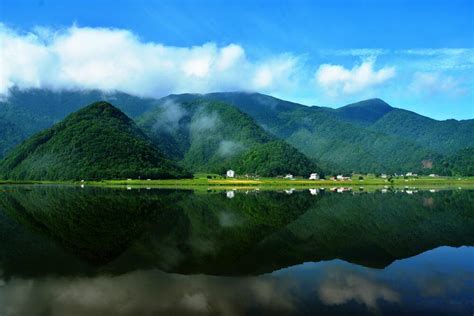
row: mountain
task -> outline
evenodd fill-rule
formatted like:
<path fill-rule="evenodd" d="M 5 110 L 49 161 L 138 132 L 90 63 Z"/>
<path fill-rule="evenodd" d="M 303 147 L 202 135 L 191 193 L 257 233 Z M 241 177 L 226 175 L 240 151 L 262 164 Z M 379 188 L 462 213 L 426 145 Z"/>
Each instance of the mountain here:
<path fill-rule="evenodd" d="M 474 120 L 449 120 L 439 121 L 408 111 L 396 108 L 379 99 L 371 99 L 344 106 L 337 109 L 315 106 L 310 107 L 257 93 L 232 92 L 228 93 L 192 94 L 171 95 L 158 100 L 137 97 L 118 92 L 82 91 L 54 92 L 46 90 L 23 90 L 13 89 L 9 98 L 0 103 L 0 157 L 13 147 L 33 134 L 56 123 L 66 115 L 96 100 L 109 100 L 131 117 L 139 121 L 140 126 L 154 127 L 153 119 L 144 120 L 145 113 L 155 113 L 166 104 L 174 105 L 162 114 L 166 122 L 165 129 L 171 129 L 178 125 L 178 132 L 171 133 L 172 137 L 159 142 L 159 146 L 170 157 L 182 160 L 191 147 L 191 153 L 185 165 L 189 166 L 192 159 L 199 158 L 197 165 L 204 166 L 206 157 L 215 156 L 205 150 L 207 145 L 191 146 L 200 142 L 195 138 L 191 138 L 186 126 L 193 115 L 184 115 L 181 104 L 207 100 L 227 103 L 238 110 L 237 115 L 246 114 L 271 137 L 285 141 L 317 163 L 322 168 L 331 173 L 344 172 L 400 173 L 410 171 L 427 174 L 442 171 L 450 174 L 446 168 L 441 168 L 448 158 L 465 148 L 474 148 Z M 223 126 L 232 125 L 232 118 L 227 117 Z M 234 144 L 223 142 L 223 150 Z M 177 125 L 175 117 L 183 115 Z M 471 164 L 457 169 L 472 168 Z M 231 153 L 239 150 L 238 145 Z M 210 137 L 210 133 L 200 133 Z"/>
<path fill-rule="evenodd" d="M 354 122 L 365 123 L 369 124 L 375 122 L 393 110 L 395 109 L 381 99 L 370 99 L 347 105 L 337 109 L 333 112 L 341 118 Z"/>
<path fill-rule="evenodd" d="M 190 174 L 167 159 L 163 155 L 142 132 L 131 119 L 118 109 L 106 102 L 96 102 L 70 115 L 62 121 L 30 138 L 10 152 L 0 163 L 0 177 L 5 179 L 50 180 L 107 179 L 120 178 L 171 178 L 190 177 Z"/>
<path fill-rule="evenodd" d="M 405 170 L 416 170 L 421 169 L 421 161 L 432 159 L 438 155 L 432 151 L 398 137 L 371 130 L 357 123 L 353 123 L 346 119 L 341 118 L 341 113 L 332 109 L 317 107 L 309 107 L 259 94 L 239 93 L 214 93 L 206 95 L 173 95 L 159 100 L 163 104 L 168 103 L 179 104 L 201 99 L 216 101 L 227 102 L 254 118 L 258 124 L 271 134 L 285 140 L 307 156 L 316 161 L 323 169 L 334 172 L 401 172 Z"/>
<path fill-rule="evenodd" d="M 256 174 L 262 176 L 275 176 L 289 173 L 306 176 L 315 171 L 320 171 L 316 164 L 290 145 L 267 132 L 257 124 L 253 118 L 227 103 L 197 99 L 187 102 L 182 99 L 177 100 L 165 98 L 159 101 L 154 109 L 142 115 L 137 121 L 139 125 L 168 157 L 178 160 L 187 168 L 195 172 L 210 172 L 223 173 L 228 169 L 233 169 L 239 174 Z"/>
<path fill-rule="evenodd" d="M 445 157 L 452 155 L 463 148 L 474 147 L 474 120 L 453 120 L 437 121 L 412 112 L 392 107 L 380 99 L 371 99 L 352 104 L 336 109 L 315 106 L 309 107 L 256 93 L 213 93 L 205 95 L 194 95 L 194 98 L 203 98 L 228 102 L 252 117 L 269 132 L 285 140 L 311 158 L 316 159 L 322 167 L 333 171 L 344 172 L 402 172 L 410 170 L 422 173 L 431 173 L 430 168 L 440 165 Z M 168 96 L 174 100 L 191 100 L 193 95 L 186 94 Z"/>
<path fill-rule="evenodd" d="M 91 103 L 101 100 L 107 101 L 113 104 L 128 115 L 133 118 L 152 108 L 156 100 L 147 98 L 142 98 L 115 91 L 116 92 L 104 92 L 97 90 L 65 91 L 53 91 L 45 89 L 34 89 L 22 90 L 14 88 L 9 91 L 8 99 L 0 100 L 0 158 L 4 156 L 13 147 L 37 132 L 49 127 L 63 119 L 68 115 Z"/>

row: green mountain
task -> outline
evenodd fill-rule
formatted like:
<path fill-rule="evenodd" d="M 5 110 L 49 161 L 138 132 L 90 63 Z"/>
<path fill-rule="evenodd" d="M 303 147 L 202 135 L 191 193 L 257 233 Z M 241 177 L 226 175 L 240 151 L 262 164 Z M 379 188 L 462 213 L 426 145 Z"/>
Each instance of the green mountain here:
<path fill-rule="evenodd" d="M 322 167 L 333 171 L 344 172 L 402 172 L 412 170 L 421 173 L 431 173 L 430 168 L 439 166 L 445 157 L 452 155 L 462 148 L 474 147 L 474 120 L 451 120 L 439 121 L 422 116 L 412 112 L 392 107 L 380 99 L 372 99 L 352 104 L 336 109 L 315 106 L 309 107 L 256 93 L 215 93 L 204 95 L 176 95 L 167 97 L 177 102 L 183 100 L 188 101 L 198 97 L 228 102 L 254 118 L 266 130 L 283 139 L 311 158 L 316 159 Z"/>
<path fill-rule="evenodd" d="M 306 176 L 315 171 L 320 171 L 315 163 L 290 145 L 270 134 L 257 124 L 253 118 L 227 103 L 197 99 L 189 102 L 174 101 L 173 99 L 163 99 L 153 110 L 146 113 L 139 118 L 137 122 L 156 144 L 168 157 L 178 160 L 188 169 L 197 172 L 212 172 L 223 173 L 228 169 L 233 169 L 239 174 L 256 174 L 262 176 L 275 176 L 289 173 Z"/>
<path fill-rule="evenodd" d="M 107 102 L 98 102 L 90 105 L 81 110 L 70 115 L 58 124 L 35 135 L 11 151 L 0 163 L 0 178 L 9 179 L 48 180 L 95 179 L 132 178 L 169 178 L 190 177 L 189 173 L 165 158 L 128 116 Z"/>
<path fill-rule="evenodd" d="M 8 98 L 4 100 L 0 100 L 0 159 L 11 149 L 34 134 L 44 129 L 49 127 L 63 119 L 68 115 L 91 103 L 101 100 L 107 101 L 113 104 L 129 116 L 133 118 L 152 108 L 156 100 L 147 98 L 142 98 L 133 96 L 119 92 L 110 92 L 106 93 L 98 90 L 72 91 L 53 91 L 45 89 L 30 89 L 26 90 L 10 89 Z"/>
<path fill-rule="evenodd" d="M 399 173 L 409 171 L 429 174 L 439 170 L 451 174 L 449 170 L 442 168 L 448 158 L 464 148 L 474 148 L 474 120 L 448 120 L 440 121 L 425 117 L 412 112 L 393 107 L 378 98 L 359 102 L 336 109 L 314 106 L 310 107 L 257 93 L 214 93 L 202 95 L 194 94 L 171 95 L 158 100 L 137 97 L 118 92 L 106 93 L 98 91 L 74 91 L 56 92 L 35 89 L 23 91 L 14 89 L 7 100 L 0 102 L 0 158 L 13 147 L 33 134 L 56 123 L 70 113 L 96 100 L 105 100 L 111 102 L 131 117 L 150 127 L 154 126 L 153 119 L 144 119 L 146 113 L 157 113 L 161 107 L 165 129 L 173 129 L 177 126 L 179 131 L 171 133 L 173 137 L 160 142 L 160 147 L 169 156 L 184 160 L 188 149 L 192 148 L 190 157 L 194 158 L 202 156 L 197 162 L 197 166 L 205 166 L 204 159 L 213 155 L 202 148 L 207 146 L 191 146 L 197 141 L 187 129 L 188 120 L 195 115 L 189 115 L 187 107 L 180 104 L 205 100 L 224 102 L 231 105 L 252 118 L 268 135 L 285 141 L 313 160 L 321 167 L 330 172 L 370 172 L 383 173 L 394 172 Z M 470 169 L 472 165 L 466 166 L 460 165 L 452 168 L 459 170 Z M 226 117 L 225 127 L 234 124 Z M 223 148 L 232 147 L 232 143 L 223 143 Z M 455 160 L 455 163 L 464 163 L 466 160 Z M 162 110 L 172 104 L 169 110 Z M 212 166 L 216 164 L 211 161 L 208 165 Z M 207 136 L 212 136 L 205 133 L 200 134 Z"/>

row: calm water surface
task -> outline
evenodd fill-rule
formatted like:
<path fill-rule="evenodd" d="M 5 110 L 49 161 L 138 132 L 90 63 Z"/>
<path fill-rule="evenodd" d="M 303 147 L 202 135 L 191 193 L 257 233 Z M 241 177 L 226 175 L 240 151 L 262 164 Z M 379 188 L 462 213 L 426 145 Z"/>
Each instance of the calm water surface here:
<path fill-rule="evenodd" d="M 207 192 L 178 190 L 86 188 L 50 186 L 0 186 L 0 315 L 46 316 L 51 315 L 361 315 L 473 315 L 474 308 L 474 191 L 464 190 L 358 193 L 311 190 L 271 192 Z"/>

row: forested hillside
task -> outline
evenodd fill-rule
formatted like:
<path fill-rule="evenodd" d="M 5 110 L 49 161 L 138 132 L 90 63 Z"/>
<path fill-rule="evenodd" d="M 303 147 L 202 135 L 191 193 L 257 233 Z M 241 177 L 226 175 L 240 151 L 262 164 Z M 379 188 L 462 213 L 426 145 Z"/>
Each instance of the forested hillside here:
<path fill-rule="evenodd" d="M 64 120 L 50 128 L 35 135 L 11 151 L 0 164 L 0 178 L 19 180 L 63 180 L 132 178 L 172 178 L 191 177 L 191 174 L 164 157 L 160 152 L 135 124 L 132 120 L 119 110 L 106 102 L 98 102 L 70 115 Z"/>
<path fill-rule="evenodd" d="M 27 90 L 11 89 L 7 98 L 0 101 L 0 158 L 4 156 L 9 150 L 34 134 L 57 123 L 68 115 L 96 101 L 107 101 L 112 103 L 132 118 L 141 114 L 153 106 L 156 100 L 132 96 L 124 93 L 116 92 L 109 92 L 107 93 L 96 90 L 74 91 L 53 91 L 45 89 L 31 89 Z"/>
<path fill-rule="evenodd" d="M 392 107 L 380 99 L 372 99 L 352 104 L 336 109 L 315 106 L 309 107 L 256 93 L 216 93 L 205 95 L 206 98 L 229 102 L 256 119 L 258 123 L 272 133 L 284 139 L 311 158 L 316 159 L 326 170 L 345 172 L 394 172 L 415 171 L 421 173 L 431 173 L 430 167 L 440 166 L 444 158 L 452 155 L 464 148 L 474 147 L 474 120 L 453 120 L 437 121 L 412 112 Z M 174 100 L 182 98 L 190 99 L 191 95 L 169 96 Z"/>
<path fill-rule="evenodd" d="M 256 174 L 262 176 L 275 176 L 290 173 L 297 175 L 307 176 L 312 172 L 320 171 L 316 164 L 294 148 L 265 131 L 249 116 L 243 113 L 234 107 L 222 102 L 197 99 L 190 102 L 175 102 L 171 100 L 166 100 L 158 105 L 154 110 L 146 113 L 137 120 L 139 125 L 155 141 L 157 145 L 168 157 L 178 160 L 187 168 L 193 171 L 224 173 L 228 169 L 234 169 L 240 174 Z"/>
<path fill-rule="evenodd" d="M 158 100 L 137 97 L 118 92 L 80 91 L 19 90 L 13 88 L 9 97 L 0 103 L 0 157 L 4 156 L 9 150 L 33 134 L 58 122 L 68 114 L 96 100 L 108 100 L 135 120 L 154 138 L 162 151 L 170 158 L 179 160 L 192 170 L 221 171 L 231 165 L 237 169 L 235 157 L 257 144 L 279 139 L 287 142 L 314 162 L 328 173 L 340 172 L 347 173 L 354 172 L 397 173 L 407 172 L 453 174 L 474 168 L 469 160 L 453 158 L 460 150 L 474 148 L 474 120 L 451 120 L 439 121 L 408 111 L 396 108 L 379 99 L 371 99 L 344 106 L 337 109 L 315 106 L 310 107 L 261 94 L 236 92 L 224 93 L 171 95 Z M 449 168 L 443 167 L 450 158 Z M 208 101 L 209 105 L 204 106 L 204 100 Z"/>

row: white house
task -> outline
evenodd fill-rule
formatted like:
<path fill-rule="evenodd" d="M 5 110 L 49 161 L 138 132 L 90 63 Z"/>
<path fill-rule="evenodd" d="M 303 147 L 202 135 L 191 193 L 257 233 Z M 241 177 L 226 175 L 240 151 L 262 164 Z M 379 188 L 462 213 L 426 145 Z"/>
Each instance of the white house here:
<path fill-rule="evenodd" d="M 226 172 L 226 176 L 230 178 L 234 178 L 235 176 L 235 171 L 231 170 L 229 170 Z"/>
<path fill-rule="evenodd" d="M 317 195 L 319 192 L 319 190 L 317 189 L 309 189 L 310 194 L 313 195 Z"/>
<path fill-rule="evenodd" d="M 288 174 L 283 178 L 288 179 L 293 179 L 293 175 L 292 174 Z"/>
<path fill-rule="evenodd" d="M 437 175 L 435 174 L 429 174 L 429 177 L 437 177 Z"/>
<path fill-rule="evenodd" d="M 386 174 L 382 174 L 381 173 L 380 178 L 385 179 L 388 177 Z"/>
<path fill-rule="evenodd" d="M 228 191 L 226 193 L 227 198 L 230 198 L 231 199 L 235 197 L 235 192 L 232 190 Z"/>
<path fill-rule="evenodd" d="M 320 178 L 318 173 L 311 173 L 309 179 L 310 180 L 319 180 Z"/>

